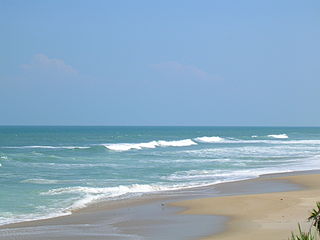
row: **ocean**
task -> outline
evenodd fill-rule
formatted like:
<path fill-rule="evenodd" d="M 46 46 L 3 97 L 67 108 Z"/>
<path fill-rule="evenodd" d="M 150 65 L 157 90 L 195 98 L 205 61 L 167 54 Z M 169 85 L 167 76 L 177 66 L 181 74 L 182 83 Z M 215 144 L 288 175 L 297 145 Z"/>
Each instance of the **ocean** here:
<path fill-rule="evenodd" d="M 320 169 L 320 128 L 286 127 L 64 127 L 42 126 L 36 127 L 0 126 L 0 225 L 30 220 L 41 219 L 71 214 L 72 210 L 82 208 L 94 202 L 138 197 L 148 194 L 204 186 L 219 183 L 254 178 L 262 174 L 303 170 Z"/>

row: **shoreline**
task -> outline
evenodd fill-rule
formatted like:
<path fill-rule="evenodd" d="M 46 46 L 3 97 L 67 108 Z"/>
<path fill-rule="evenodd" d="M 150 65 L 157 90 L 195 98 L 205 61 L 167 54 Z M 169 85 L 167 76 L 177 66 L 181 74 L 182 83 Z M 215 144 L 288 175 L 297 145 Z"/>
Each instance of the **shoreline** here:
<path fill-rule="evenodd" d="M 99 236 L 90 236 L 91 239 L 132 239 L 132 236 L 146 236 L 160 234 L 159 229 L 169 226 L 163 222 L 172 220 L 176 224 L 176 228 L 182 229 L 186 226 L 194 226 L 185 233 L 191 234 L 194 230 L 193 239 L 215 239 L 215 236 L 224 237 L 229 232 L 235 232 L 230 226 L 234 225 L 234 218 L 230 213 L 214 212 L 211 202 L 218 201 L 215 199 L 238 199 L 242 196 L 258 198 L 257 196 L 272 194 L 279 194 L 308 191 L 308 185 L 304 186 L 297 178 L 319 174 L 319 170 L 312 171 L 303 171 L 279 173 L 262 175 L 257 178 L 216 184 L 208 186 L 150 194 L 139 199 L 124 200 L 111 202 L 111 201 L 100 202 L 72 212 L 72 214 L 48 219 L 29 221 L 10 224 L 0 226 L 0 239 L 9 239 L 16 234 L 24 234 L 24 231 L 39 228 L 54 228 L 56 231 L 60 229 L 65 229 L 72 225 L 79 226 L 87 225 L 91 227 L 103 224 L 104 228 Z M 66 236 L 62 239 L 82 239 L 81 236 L 72 237 L 72 233 L 67 228 Z M 177 236 L 178 232 L 172 231 L 173 239 L 187 239 L 186 236 Z M 32 235 L 23 237 L 23 239 L 37 239 L 37 236 Z M 298 222 L 295 222 L 295 226 L 287 233 L 287 238 L 291 231 L 295 230 Z M 143 230 L 146 226 L 151 230 L 147 233 Z M 158 215 L 152 216 L 148 216 L 148 212 L 153 213 Z M 38 235 L 40 240 L 43 236 L 41 232 Z M 178 227 L 180 221 L 185 224 Z M 109 236 L 111 231 L 114 236 Z M 2 235 L 6 230 L 6 236 Z M 198 206 L 203 206 L 202 210 Z M 265 208 L 265 212 L 270 211 Z M 153 237 L 149 239 L 158 239 Z M 214 226 L 210 223 L 214 222 Z M 59 239 L 54 237 L 51 239 Z M 89 236 L 84 236 L 84 239 Z"/>
<path fill-rule="evenodd" d="M 224 196 L 222 195 L 229 194 L 234 195 L 243 194 L 246 192 L 252 192 L 253 190 L 248 188 L 255 186 L 247 186 L 241 187 L 241 192 L 237 194 L 237 190 L 235 187 L 230 194 L 223 190 L 228 186 L 241 183 L 253 183 L 262 179 L 269 180 L 277 176 L 281 176 L 307 174 L 314 172 L 320 173 L 320 170 L 309 170 L 295 171 L 271 173 L 262 174 L 252 178 L 248 178 L 223 182 L 214 183 L 206 185 L 188 187 L 179 189 L 167 190 L 156 192 L 145 193 L 138 197 L 120 198 L 101 200 L 90 203 L 84 207 L 68 210 L 70 213 L 64 215 L 60 215 L 52 217 L 45 217 L 38 219 L 34 219 L 4 224 L 0 225 L 0 229 L 9 227 L 22 226 L 45 221 L 50 221 L 50 219 L 64 218 L 79 213 L 103 210 L 112 210 L 124 207 L 124 206 L 128 205 L 132 206 L 139 205 L 159 200 L 166 200 L 177 201 L 180 199 L 186 200 L 196 198 L 202 198 L 206 196 L 211 197 Z M 293 186 L 290 187 L 286 186 L 286 190 L 291 190 Z M 255 189 L 254 192 L 258 193 L 260 189 Z M 261 194 L 266 191 L 261 190 Z"/>
<path fill-rule="evenodd" d="M 316 207 L 316 202 L 320 200 L 320 173 L 309 172 L 305 172 L 298 174 L 293 173 L 288 175 L 275 174 L 278 176 L 270 176 L 274 180 L 288 180 L 293 183 L 302 186 L 302 189 L 293 191 L 276 192 L 255 194 L 250 194 L 189 200 L 174 203 L 171 205 L 185 208 L 178 214 L 187 215 L 199 214 L 224 216 L 229 217 L 226 226 L 226 230 L 217 234 L 207 236 L 199 239 L 208 240 L 255 239 L 253 238 L 266 239 L 289 239 L 291 232 L 298 231 L 298 223 L 300 223 L 302 228 L 307 231 L 310 225 L 307 220 L 312 209 Z"/>

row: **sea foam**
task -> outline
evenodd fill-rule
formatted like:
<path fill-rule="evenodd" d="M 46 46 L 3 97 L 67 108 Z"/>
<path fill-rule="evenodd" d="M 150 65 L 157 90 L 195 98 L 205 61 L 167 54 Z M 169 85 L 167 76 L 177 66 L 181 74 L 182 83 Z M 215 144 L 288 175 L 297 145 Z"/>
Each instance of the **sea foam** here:
<path fill-rule="evenodd" d="M 272 168 L 260 168 L 262 169 L 246 170 L 198 170 L 180 171 L 176 172 L 165 178 L 166 180 L 173 181 L 191 181 L 198 182 L 201 186 L 205 185 L 203 180 L 208 180 L 209 185 L 215 184 L 223 182 L 229 182 L 248 179 L 255 178 L 261 175 L 266 174 L 280 172 L 286 172 L 291 170 L 283 168 L 283 169 L 276 170 Z"/>
<path fill-rule="evenodd" d="M 197 145 L 197 143 L 196 143 L 190 139 L 183 139 L 185 140 L 169 141 L 163 141 L 161 140 L 157 142 L 159 146 L 163 147 L 167 147 L 171 146 L 176 147 L 181 147 L 186 146 Z"/>
<path fill-rule="evenodd" d="M 195 140 L 199 142 L 210 143 L 220 142 L 224 141 L 224 138 L 218 137 L 219 136 L 215 136 L 209 137 L 205 136 L 203 137 L 198 137 L 193 140 Z"/>
<path fill-rule="evenodd" d="M 268 137 L 280 139 L 287 139 L 288 137 L 288 135 L 286 134 L 270 134 L 272 135 L 268 135 Z"/>
<path fill-rule="evenodd" d="M 127 196 L 137 196 L 145 193 L 149 193 L 170 190 L 179 189 L 179 187 L 169 186 L 154 185 L 142 184 L 133 184 L 128 186 L 122 185 L 114 187 L 106 187 L 102 188 L 94 187 L 83 187 L 81 186 L 71 187 L 52 189 L 46 192 L 41 193 L 41 195 L 52 195 L 71 194 L 75 194 L 79 196 L 78 200 L 74 202 L 71 206 L 66 209 L 71 210 L 82 208 L 93 202 L 104 199 L 108 199 L 119 198 Z"/>
<path fill-rule="evenodd" d="M 134 150 L 139 150 L 145 148 L 167 147 L 181 147 L 186 146 L 197 145 L 197 143 L 196 143 L 190 139 L 183 139 L 185 140 L 167 141 L 161 140 L 157 141 L 153 141 L 144 143 L 127 143 L 107 144 L 103 144 L 107 149 L 115 151 L 126 151 L 136 149 Z"/>

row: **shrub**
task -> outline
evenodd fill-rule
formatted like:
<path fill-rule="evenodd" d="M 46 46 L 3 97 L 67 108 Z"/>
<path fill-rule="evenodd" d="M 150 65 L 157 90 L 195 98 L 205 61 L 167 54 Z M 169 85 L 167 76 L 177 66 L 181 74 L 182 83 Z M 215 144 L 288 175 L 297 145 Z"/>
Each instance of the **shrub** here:
<path fill-rule="evenodd" d="M 297 234 L 292 233 L 290 240 L 314 240 L 316 239 L 314 235 L 310 232 L 312 231 L 307 232 L 303 232 L 301 229 L 300 223 L 299 225 L 298 223 L 299 233 Z"/>

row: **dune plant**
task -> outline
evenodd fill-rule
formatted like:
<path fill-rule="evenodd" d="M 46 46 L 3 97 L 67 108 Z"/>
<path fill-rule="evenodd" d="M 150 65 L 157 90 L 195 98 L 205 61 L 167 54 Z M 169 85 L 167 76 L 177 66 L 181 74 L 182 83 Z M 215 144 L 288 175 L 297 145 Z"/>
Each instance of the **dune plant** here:
<path fill-rule="evenodd" d="M 310 217 L 309 216 L 308 220 L 311 221 L 312 225 L 313 226 L 315 227 L 319 235 L 320 233 L 320 202 L 318 202 L 316 203 L 317 207 L 316 208 L 312 210 Z"/>
<path fill-rule="evenodd" d="M 316 239 L 314 235 L 310 232 L 312 231 L 304 232 L 302 231 L 301 228 L 300 224 L 298 224 L 299 233 L 297 234 L 292 233 L 290 240 L 314 240 Z"/>
<path fill-rule="evenodd" d="M 292 233 L 291 236 L 292 237 L 288 240 L 314 240 L 319 239 L 320 235 L 320 202 L 317 202 L 316 204 L 316 208 L 315 208 L 311 211 L 311 215 L 308 217 L 308 221 L 311 222 L 311 225 L 308 232 L 303 232 L 301 229 L 301 227 L 299 223 L 298 226 L 299 232 L 296 234 Z M 313 227 L 315 227 L 316 231 L 313 231 Z"/>

